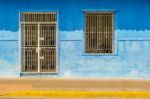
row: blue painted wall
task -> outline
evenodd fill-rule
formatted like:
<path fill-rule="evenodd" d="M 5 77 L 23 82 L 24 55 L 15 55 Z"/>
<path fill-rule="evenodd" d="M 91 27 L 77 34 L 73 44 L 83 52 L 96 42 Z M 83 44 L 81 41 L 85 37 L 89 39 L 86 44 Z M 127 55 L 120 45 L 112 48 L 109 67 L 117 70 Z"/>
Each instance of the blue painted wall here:
<path fill-rule="evenodd" d="M 59 14 L 59 60 L 60 65 L 59 72 L 59 76 L 62 77 L 123 77 L 131 77 L 141 78 L 146 77 L 146 78 L 150 77 L 150 65 L 149 61 L 150 55 L 150 18 L 149 20 L 150 12 L 150 0 L 35 0 L 37 1 L 29 0 L 0 0 L 0 76 L 6 76 L 19 77 L 20 69 L 19 71 L 20 65 L 19 67 L 18 35 L 19 12 L 28 12 L 26 11 L 35 12 L 42 12 L 57 11 Z M 84 11 L 114 11 L 115 15 L 115 54 L 107 56 L 97 55 L 86 55 L 84 52 L 84 48 L 83 43 L 84 39 L 83 34 L 84 36 Z"/>

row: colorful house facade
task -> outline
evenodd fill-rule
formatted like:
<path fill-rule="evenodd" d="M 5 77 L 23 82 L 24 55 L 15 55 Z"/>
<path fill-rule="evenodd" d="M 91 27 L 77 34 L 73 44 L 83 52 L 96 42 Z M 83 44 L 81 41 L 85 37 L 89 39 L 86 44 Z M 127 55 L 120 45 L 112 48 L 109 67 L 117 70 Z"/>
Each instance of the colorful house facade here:
<path fill-rule="evenodd" d="M 150 78 L 150 51 L 150 21 L 149 17 L 150 13 L 150 0 L 34 0 L 1 0 L 0 3 L 0 76 L 3 77 L 60 77 L 66 77 L 105 78 Z"/>

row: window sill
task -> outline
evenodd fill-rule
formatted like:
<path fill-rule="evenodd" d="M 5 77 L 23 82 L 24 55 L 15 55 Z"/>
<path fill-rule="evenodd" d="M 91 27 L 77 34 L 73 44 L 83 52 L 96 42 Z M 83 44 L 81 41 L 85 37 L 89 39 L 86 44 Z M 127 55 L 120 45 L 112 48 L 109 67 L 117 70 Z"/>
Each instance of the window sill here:
<path fill-rule="evenodd" d="M 92 53 L 91 54 L 85 53 L 83 53 L 82 56 L 118 56 L 118 54 L 116 53 L 109 54 L 105 54 L 95 53 L 96 54 Z"/>
<path fill-rule="evenodd" d="M 20 75 L 20 77 L 32 75 L 58 75 L 58 73 L 56 72 L 21 72 Z"/>

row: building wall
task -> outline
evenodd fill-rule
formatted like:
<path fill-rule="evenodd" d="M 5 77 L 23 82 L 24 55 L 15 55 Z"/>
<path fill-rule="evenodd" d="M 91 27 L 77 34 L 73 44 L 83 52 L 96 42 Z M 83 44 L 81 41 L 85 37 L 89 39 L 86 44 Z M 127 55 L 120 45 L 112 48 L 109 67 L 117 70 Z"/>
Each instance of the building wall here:
<path fill-rule="evenodd" d="M 19 77 L 20 69 L 19 63 L 18 30 L 19 16 L 19 12 L 42 12 L 57 11 L 59 14 L 58 18 L 59 18 L 59 64 L 60 64 L 59 69 L 59 77 L 98 77 L 102 78 L 104 77 L 108 78 L 112 77 L 116 78 L 117 77 L 141 78 L 145 77 L 146 78 L 150 77 L 150 65 L 149 61 L 150 55 L 150 22 L 149 18 L 150 14 L 150 0 L 36 0 L 36 2 L 32 0 L 1 0 L 0 3 L 0 76 L 3 77 L 8 76 L 15 77 Z M 115 53 L 112 55 L 88 55 L 84 53 L 84 11 L 114 11 L 115 17 L 114 25 L 115 29 Z"/>

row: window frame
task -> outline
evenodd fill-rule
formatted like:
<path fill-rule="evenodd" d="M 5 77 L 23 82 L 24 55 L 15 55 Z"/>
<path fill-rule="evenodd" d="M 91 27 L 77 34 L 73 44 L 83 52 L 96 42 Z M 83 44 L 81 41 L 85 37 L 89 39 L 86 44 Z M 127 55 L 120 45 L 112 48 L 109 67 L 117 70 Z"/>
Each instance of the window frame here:
<path fill-rule="evenodd" d="M 115 32 L 115 12 L 113 11 L 89 11 L 85 10 L 84 13 L 84 31 L 83 35 L 84 33 L 83 37 L 84 35 L 83 46 L 84 44 L 83 51 L 83 56 L 116 56 L 117 54 L 117 37 L 115 36 L 117 36 Z M 113 34 L 112 39 L 113 37 L 112 44 L 112 53 L 86 53 L 86 14 L 89 13 L 111 13 L 112 15 L 112 29 L 113 33 L 111 34 Z"/>

